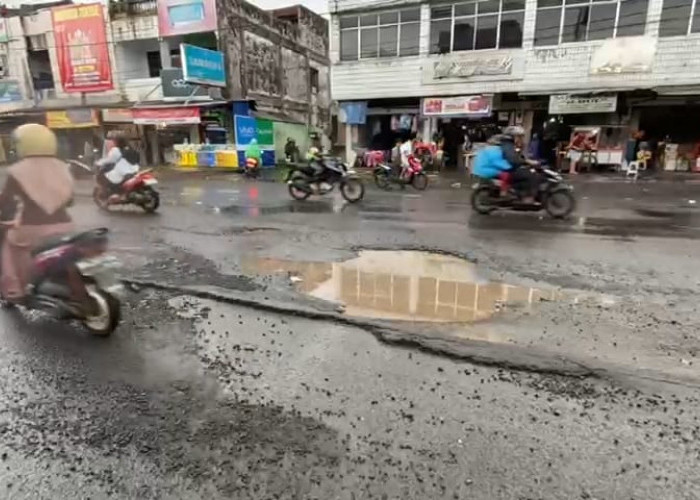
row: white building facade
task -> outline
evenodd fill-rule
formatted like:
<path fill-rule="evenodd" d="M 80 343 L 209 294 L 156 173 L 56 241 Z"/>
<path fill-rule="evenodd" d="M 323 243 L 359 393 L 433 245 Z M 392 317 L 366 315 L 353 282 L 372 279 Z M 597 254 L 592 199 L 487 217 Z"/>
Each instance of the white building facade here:
<path fill-rule="evenodd" d="M 596 125 L 615 127 L 605 134 L 611 147 L 621 148 L 629 129 L 648 126 L 655 127 L 652 135 L 678 135 L 677 142 L 694 142 L 689 133 L 675 131 L 676 117 L 663 126 L 660 115 L 675 116 L 700 102 L 700 6 L 693 0 L 499 0 L 439 2 L 383 0 L 332 0 L 331 4 L 331 83 L 334 100 L 367 102 L 368 125 L 372 116 L 417 114 L 413 130 L 429 139 L 444 120 L 484 115 L 484 99 L 498 125 L 518 123 L 536 132 L 550 115 L 563 115 L 573 125 Z M 370 146 L 379 128 L 375 121 L 369 130 L 344 133 L 355 144 Z M 468 108 L 480 96 L 482 105 Z"/>

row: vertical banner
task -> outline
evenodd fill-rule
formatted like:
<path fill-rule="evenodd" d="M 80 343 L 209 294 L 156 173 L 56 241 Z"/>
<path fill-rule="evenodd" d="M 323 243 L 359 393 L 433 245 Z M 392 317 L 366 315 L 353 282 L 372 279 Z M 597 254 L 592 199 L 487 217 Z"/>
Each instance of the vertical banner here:
<path fill-rule="evenodd" d="M 159 29 L 159 35 L 163 37 L 167 36 L 188 34 L 209 31 L 215 31 L 217 28 L 217 21 L 215 8 L 216 0 L 157 0 L 157 6 Z"/>
<path fill-rule="evenodd" d="M 81 4 L 52 8 L 52 16 L 58 64 L 62 84 L 65 92 L 99 92 L 113 89 L 109 53 L 102 7 L 100 4 Z"/>

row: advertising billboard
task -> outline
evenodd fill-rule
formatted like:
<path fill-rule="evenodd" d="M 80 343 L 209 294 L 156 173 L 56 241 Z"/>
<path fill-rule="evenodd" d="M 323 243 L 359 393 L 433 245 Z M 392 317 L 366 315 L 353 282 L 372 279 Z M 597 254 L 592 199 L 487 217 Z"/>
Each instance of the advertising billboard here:
<path fill-rule="evenodd" d="M 217 0 L 157 0 L 157 6 L 159 30 L 159 35 L 163 37 L 167 36 L 188 34 L 209 31 L 215 31 L 217 28 L 217 22 L 215 6 Z"/>
<path fill-rule="evenodd" d="M 113 84 L 103 10 L 101 4 L 80 4 L 52 8 L 52 17 L 58 65 L 62 84 L 64 91 L 71 93 L 99 92 L 113 89 Z"/>
<path fill-rule="evenodd" d="M 181 44 L 180 49 L 183 77 L 186 82 L 194 83 L 204 85 L 222 87 L 226 87 L 226 80 L 224 58 L 223 52 L 208 49 L 188 44 Z"/>

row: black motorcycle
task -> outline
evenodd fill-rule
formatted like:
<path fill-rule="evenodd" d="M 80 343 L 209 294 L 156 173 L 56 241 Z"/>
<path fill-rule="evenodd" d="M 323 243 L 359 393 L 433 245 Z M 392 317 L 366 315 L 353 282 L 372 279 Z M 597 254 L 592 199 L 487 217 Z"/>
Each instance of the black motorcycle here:
<path fill-rule="evenodd" d="M 290 195 L 297 200 L 305 200 L 312 195 L 323 195 L 332 191 L 337 184 L 339 189 L 344 199 L 350 203 L 360 202 L 364 195 L 364 185 L 355 171 L 349 169 L 345 163 L 336 158 L 324 157 L 322 160 L 323 172 L 319 174 L 311 165 L 290 165 L 286 180 Z"/>
<path fill-rule="evenodd" d="M 501 181 L 496 179 L 481 179 L 472 186 L 473 190 L 471 198 L 471 205 L 476 212 L 485 215 L 499 209 L 505 209 L 517 211 L 536 211 L 545 210 L 551 217 L 561 219 L 570 215 L 575 210 L 575 199 L 573 195 L 573 187 L 565 183 L 558 173 L 548 169 L 538 170 L 541 181 L 535 199 L 535 203 L 524 203 L 518 191 L 511 187 L 507 192 L 503 194 Z"/>

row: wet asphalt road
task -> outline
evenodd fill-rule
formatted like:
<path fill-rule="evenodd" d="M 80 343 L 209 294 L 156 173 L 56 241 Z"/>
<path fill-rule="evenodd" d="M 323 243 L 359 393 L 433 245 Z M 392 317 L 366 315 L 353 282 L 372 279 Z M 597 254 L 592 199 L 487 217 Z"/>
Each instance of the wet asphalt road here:
<path fill-rule="evenodd" d="M 251 498 L 695 499 L 700 489 L 697 354 L 700 350 L 695 292 L 699 283 L 693 185 L 585 184 L 576 187 L 581 203 L 576 217 L 566 223 L 517 214 L 477 217 L 469 212 L 468 191 L 444 186 L 421 193 L 368 191 L 366 201 L 350 207 L 334 196 L 299 204 L 288 201 L 283 185 L 215 178 L 172 178 L 163 184 L 163 210 L 151 218 L 131 209 L 103 215 L 90 204 L 88 184 L 82 182 L 73 214 L 81 226 L 107 225 L 113 230 L 112 248 L 125 264 L 124 277 L 168 287 L 168 292 L 142 286 L 128 297 L 123 325 L 108 341 L 89 338 L 77 328 L 39 316 L 0 310 L 0 365 L 5 383 L 0 388 L 0 488 L 7 498 Z M 554 287 L 577 299 L 542 303 L 533 309 L 506 308 L 489 320 L 472 325 L 392 323 L 377 319 L 337 317 L 337 306 L 302 296 L 292 285 L 292 274 L 250 266 L 260 260 L 309 265 L 351 259 L 360 248 L 432 250 L 470 258 L 488 280 L 526 287 Z"/>

